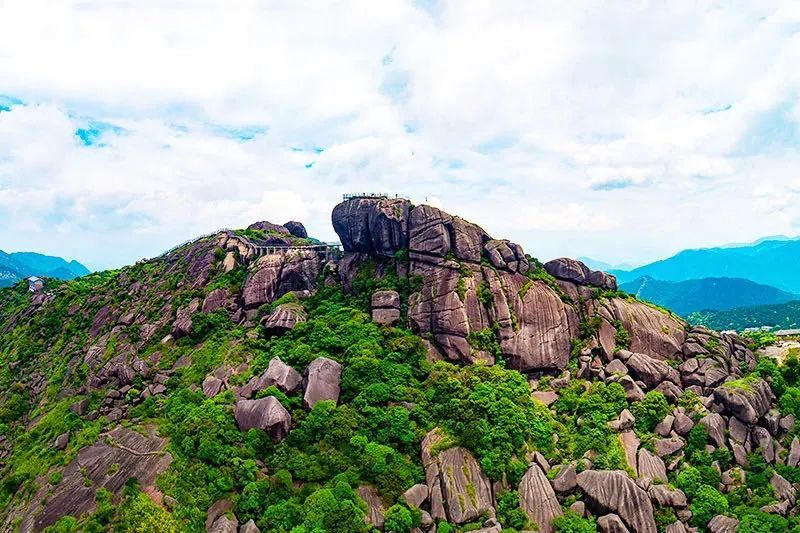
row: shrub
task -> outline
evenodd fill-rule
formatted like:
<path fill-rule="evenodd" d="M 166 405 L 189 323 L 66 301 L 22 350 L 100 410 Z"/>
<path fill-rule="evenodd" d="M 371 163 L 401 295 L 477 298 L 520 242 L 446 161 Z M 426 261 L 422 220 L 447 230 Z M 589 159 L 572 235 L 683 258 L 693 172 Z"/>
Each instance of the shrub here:
<path fill-rule="evenodd" d="M 705 526 L 715 515 L 724 514 L 728 511 L 728 502 L 724 495 L 709 485 L 701 485 L 697 490 L 692 500 L 690 507 L 692 514 L 691 524 L 698 526 Z"/>
<path fill-rule="evenodd" d="M 595 533 L 597 530 L 596 522 L 594 518 L 585 518 L 570 510 L 569 510 L 563 515 L 555 518 L 553 523 L 556 532 L 561 533 Z"/>
<path fill-rule="evenodd" d="M 384 529 L 386 532 L 399 533 L 409 533 L 413 528 L 413 521 L 411 513 L 408 508 L 402 505 L 396 504 L 388 509 L 385 514 L 385 520 Z"/>
<path fill-rule="evenodd" d="M 664 419 L 670 411 L 670 407 L 665 397 L 661 392 L 653 390 L 647 393 L 642 401 L 634 403 L 632 407 L 632 413 L 636 419 L 636 428 L 640 431 L 649 432 L 653 431 L 656 425 Z"/>

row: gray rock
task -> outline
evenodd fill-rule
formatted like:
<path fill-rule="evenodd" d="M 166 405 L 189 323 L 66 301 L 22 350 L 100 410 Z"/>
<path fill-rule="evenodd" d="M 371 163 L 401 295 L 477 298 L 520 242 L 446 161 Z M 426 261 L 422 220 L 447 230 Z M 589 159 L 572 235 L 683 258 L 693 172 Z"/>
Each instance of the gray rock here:
<path fill-rule="evenodd" d="M 671 489 L 666 485 L 653 485 L 648 489 L 648 493 L 653 503 L 661 507 L 685 508 L 688 504 L 686 495 L 679 489 Z"/>
<path fill-rule="evenodd" d="M 792 484 L 776 472 L 773 472 L 771 480 L 771 484 L 775 491 L 776 495 L 780 501 L 788 501 L 791 508 L 797 501 L 796 495 L 796 491 Z"/>
<path fill-rule="evenodd" d="M 692 419 L 682 412 L 677 412 L 675 416 L 673 423 L 673 428 L 675 432 L 679 435 L 684 437 L 687 436 L 690 431 L 694 426 Z"/>
<path fill-rule="evenodd" d="M 597 519 L 597 526 L 602 533 L 630 533 L 628 529 L 618 515 L 612 513 L 602 516 Z"/>
<path fill-rule="evenodd" d="M 653 454 L 644 448 L 640 448 L 638 452 L 638 473 L 640 478 L 649 479 L 653 481 L 659 481 L 663 483 L 667 483 L 666 467 L 663 460 L 658 456 Z"/>
<path fill-rule="evenodd" d="M 540 533 L 550 533 L 554 531 L 552 519 L 563 514 L 561 507 L 556 497 L 554 490 L 541 468 L 537 464 L 532 464 L 520 482 L 519 491 L 520 506 L 532 522 L 536 524 Z"/>
<path fill-rule="evenodd" d="M 359 496 L 367 505 L 368 511 L 367 509 L 366 522 L 379 529 L 383 528 L 385 520 L 385 510 L 382 502 L 375 488 L 370 485 L 361 485 L 358 489 Z"/>
<path fill-rule="evenodd" d="M 445 519 L 456 524 L 462 524 L 473 520 L 486 512 L 494 512 L 491 488 L 490 484 L 473 455 L 464 448 L 456 447 L 440 451 L 436 456 L 431 449 L 444 438 L 440 430 L 434 429 L 423 439 L 421 457 L 430 493 L 430 513 L 433 519 Z"/>
<path fill-rule="evenodd" d="M 56 449 L 60 450 L 64 450 L 67 446 L 69 441 L 70 432 L 68 431 L 58 436 L 55 440 L 55 445 Z"/>
<path fill-rule="evenodd" d="M 714 443 L 716 447 L 725 447 L 726 443 L 724 434 L 725 426 L 725 421 L 718 413 L 711 413 L 700 419 L 698 423 L 706 428 L 708 436 Z"/>
<path fill-rule="evenodd" d="M 319 357 L 310 363 L 307 372 L 307 384 L 304 396 L 304 402 L 307 407 L 312 408 L 319 400 L 333 400 L 335 404 L 338 400 L 340 391 L 340 379 L 342 367 L 340 363 L 324 357 Z"/>
<path fill-rule="evenodd" d="M 662 457 L 673 454 L 678 451 L 684 448 L 686 443 L 681 437 L 671 437 L 670 438 L 656 439 L 654 442 L 654 447 L 658 456 Z"/>
<path fill-rule="evenodd" d="M 670 381 L 676 384 L 680 384 L 680 378 L 678 372 L 673 368 L 663 361 L 654 358 L 644 354 L 636 353 L 631 353 L 627 359 L 626 364 L 632 376 L 638 380 L 642 381 L 648 389 L 652 389 L 665 381 Z"/>
<path fill-rule="evenodd" d="M 717 515 L 711 519 L 708 525 L 708 530 L 712 533 L 736 533 L 739 523 L 738 519 L 733 518 L 722 515 Z"/>
<path fill-rule="evenodd" d="M 770 406 L 775 398 L 768 384 L 762 379 L 758 378 L 751 382 L 747 382 L 741 385 L 734 385 L 730 382 L 722 385 L 714 390 L 714 397 L 716 401 L 722 404 L 726 411 L 748 425 L 754 424 L 769 411 Z"/>
<path fill-rule="evenodd" d="M 241 400 L 237 401 L 234 414 L 239 427 L 243 432 L 254 428 L 267 431 L 274 441 L 281 441 L 288 435 L 291 425 L 291 415 L 274 396 L 267 397 L 255 400 Z"/>
<path fill-rule="evenodd" d="M 577 474 L 578 485 L 591 505 L 600 512 L 612 512 L 618 515 L 629 529 L 638 533 L 653 533 L 657 532 L 653 511 L 653 507 L 647 493 L 640 488 L 622 471 L 600 471 L 588 470 Z"/>
<path fill-rule="evenodd" d="M 282 225 L 292 236 L 305 239 L 309 237 L 306 229 L 304 225 L 300 222 L 294 221 L 289 221 Z"/>
<path fill-rule="evenodd" d="M 416 484 L 404 492 L 403 499 L 411 506 L 420 508 L 424 502 L 428 499 L 428 487 L 424 484 Z"/>
<path fill-rule="evenodd" d="M 216 519 L 212 526 L 208 531 L 210 533 L 237 533 L 238 527 L 238 521 L 235 516 L 223 515 Z"/>
<path fill-rule="evenodd" d="M 279 334 L 292 329 L 298 324 L 307 321 L 307 315 L 301 304 L 293 303 L 286 303 L 277 306 L 271 313 L 263 318 L 261 323 L 266 331 L 271 334 Z"/>
<path fill-rule="evenodd" d="M 663 420 L 656 425 L 654 432 L 662 437 L 666 437 L 670 435 L 674 421 L 674 416 L 668 414 Z"/>
<path fill-rule="evenodd" d="M 302 383 L 302 376 L 292 367 L 282 362 L 280 358 L 275 357 L 270 360 L 267 370 L 261 376 L 252 378 L 248 385 L 252 392 L 257 392 L 265 389 L 271 386 L 275 386 L 281 390 L 288 393 L 294 392 L 298 390 Z"/>
<path fill-rule="evenodd" d="M 250 520 L 240 527 L 239 533 L 260 533 L 260 530 L 252 519 Z"/>
<path fill-rule="evenodd" d="M 567 465 L 562 465 L 554 467 L 558 470 L 558 472 L 551 482 L 555 491 L 559 493 L 566 493 L 575 489 L 577 485 L 577 474 L 575 466 L 572 463 Z"/>
<path fill-rule="evenodd" d="M 789 454 L 787 460 L 787 466 L 794 467 L 798 466 L 800 463 L 800 440 L 796 437 L 794 437 L 791 443 Z"/>

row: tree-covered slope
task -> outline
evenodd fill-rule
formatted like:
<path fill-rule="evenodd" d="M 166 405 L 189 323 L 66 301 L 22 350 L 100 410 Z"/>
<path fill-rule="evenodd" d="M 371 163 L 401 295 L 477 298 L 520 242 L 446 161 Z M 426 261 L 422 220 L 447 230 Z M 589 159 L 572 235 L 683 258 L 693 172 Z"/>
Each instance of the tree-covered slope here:
<path fill-rule="evenodd" d="M 67 280 L 85 275 L 90 272 L 86 267 L 74 260 L 68 262 L 62 258 L 30 252 L 21 252 L 7 253 L 0 250 L 0 287 L 6 287 L 25 277 L 34 275 L 42 277 L 49 277 Z"/>
<path fill-rule="evenodd" d="M 643 277 L 620 285 L 620 289 L 635 295 L 639 298 L 665 307 L 682 316 L 686 316 L 692 312 L 706 310 L 726 310 L 738 307 L 783 303 L 798 299 L 798 295 L 789 293 L 769 286 L 738 278 L 707 278 L 677 282 L 662 281 L 647 277 Z"/>
<path fill-rule="evenodd" d="M 0 291 L 0 527 L 8 531 L 142 531 L 288 532 L 417 531 L 497 533 L 501 531 L 678 531 L 728 520 L 741 523 L 740 531 L 778 531 L 796 527 L 792 483 L 799 480 L 800 445 L 788 415 L 800 416 L 797 364 L 781 367 L 756 359 L 741 338 L 689 327 L 678 318 L 615 290 L 614 279 L 566 258 L 542 265 L 511 242 L 493 239 L 476 226 L 426 206 L 371 199 L 346 202 L 333 213 L 345 254 L 317 248 L 296 226 L 257 225 L 193 242 L 163 257 L 66 282 L 48 281 L 44 291 L 31 295 L 22 283 Z"/>
<path fill-rule="evenodd" d="M 721 311 L 712 311 L 708 310 L 691 313 L 688 317 L 690 322 L 721 330 L 732 330 L 741 331 L 748 328 L 758 328 L 764 326 L 769 326 L 775 329 L 795 329 L 800 328 L 800 301 L 796 300 L 781 304 L 742 307 Z"/>

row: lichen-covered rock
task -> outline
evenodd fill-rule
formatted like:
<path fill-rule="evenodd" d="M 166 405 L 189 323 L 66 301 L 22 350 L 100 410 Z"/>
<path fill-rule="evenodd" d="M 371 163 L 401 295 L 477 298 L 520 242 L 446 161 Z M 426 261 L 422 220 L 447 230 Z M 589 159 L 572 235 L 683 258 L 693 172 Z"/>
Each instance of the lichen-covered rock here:
<path fill-rule="evenodd" d="M 228 292 L 224 289 L 213 289 L 204 299 L 201 308 L 202 312 L 208 314 L 225 307 L 228 299 Z"/>
<path fill-rule="evenodd" d="M 254 519 L 250 519 L 250 520 L 240 527 L 239 533 L 260 533 L 259 529 L 253 520 Z"/>
<path fill-rule="evenodd" d="M 669 381 L 680 385 L 680 377 L 677 371 L 662 360 L 656 359 L 647 355 L 638 353 L 626 353 L 624 356 L 620 355 L 625 361 L 625 363 L 634 378 L 643 382 L 648 389 L 652 389 L 664 381 Z"/>
<path fill-rule="evenodd" d="M 366 522 L 379 529 L 383 528 L 385 521 L 385 510 L 382 502 L 374 486 L 370 485 L 360 485 L 358 488 L 358 495 L 367 505 Z"/>
<path fill-rule="evenodd" d="M 269 396 L 254 400 L 237 400 L 234 413 L 237 424 L 243 432 L 254 428 L 268 432 L 274 441 L 281 441 L 288 435 L 291 425 L 291 415 L 275 397 Z"/>
<path fill-rule="evenodd" d="M 494 512 L 492 493 L 490 484 L 473 455 L 464 448 L 456 447 L 447 449 L 435 454 L 432 448 L 443 439 L 440 430 L 434 429 L 423 439 L 421 457 L 430 494 L 431 516 L 435 519 L 444 519 L 456 524 L 462 524 L 473 520 L 488 511 Z"/>
<path fill-rule="evenodd" d="M 755 423 L 769 411 L 771 404 L 775 398 L 768 384 L 762 378 L 746 378 L 746 379 L 725 383 L 714 390 L 714 399 L 723 405 L 726 411 L 746 424 L 751 425 Z"/>
<path fill-rule="evenodd" d="M 620 433 L 618 437 L 625 453 L 626 463 L 633 473 L 638 476 L 638 452 L 640 441 L 632 430 L 627 430 Z"/>
<path fill-rule="evenodd" d="M 611 355 L 617 350 L 614 324 L 618 323 L 626 330 L 628 337 L 628 348 L 631 352 L 644 354 L 654 358 L 663 360 L 681 358 L 685 334 L 685 325 L 678 319 L 659 309 L 654 308 L 642 302 L 612 298 L 603 302 L 597 310 L 609 334 L 603 335 L 604 326 L 601 326 L 600 342 L 606 354 Z"/>
<path fill-rule="evenodd" d="M 553 525 L 553 519 L 563 514 L 560 504 L 550 483 L 541 468 L 537 464 L 532 464 L 522 479 L 519 486 L 519 494 L 520 506 L 532 522 L 536 524 L 540 533 L 550 533 L 554 530 Z"/>
<path fill-rule="evenodd" d="M 403 498 L 408 505 L 415 507 L 420 508 L 424 502 L 428 499 L 428 487 L 424 484 L 416 484 L 404 492 Z"/>
<path fill-rule="evenodd" d="M 156 477 L 165 471 L 172 461 L 171 455 L 163 451 L 167 443 L 166 439 L 155 436 L 147 436 L 125 428 L 116 428 L 100 436 L 95 443 L 80 450 L 74 460 L 63 469 L 61 482 L 54 486 L 46 483 L 32 496 L 19 525 L 19 531 L 40 531 L 56 522 L 60 518 L 67 515 L 78 516 L 94 511 L 96 491 L 103 488 L 119 496 L 129 478 L 136 478 L 142 490 L 152 489 Z"/>
<path fill-rule="evenodd" d="M 293 328 L 298 324 L 307 321 L 307 315 L 301 305 L 296 303 L 286 303 L 277 306 L 271 313 L 263 318 L 261 322 L 266 331 L 270 333 L 279 333 L 287 331 Z"/>
<path fill-rule="evenodd" d="M 552 480 L 552 484 L 555 491 L 559 493 L 566 493 L 575 489 L 577 485 L 577 472 L 574 464 L 570 464 L 566 465 L 562 465 L 553 467 L 557 469 L 557 473 Z"/>
<path fill-rule="evenodd" d="M 307 383 L 304 395 L 304 404 L 311 409 L 319 400 L 332 400 L 336 403 L 338 401 L 340 390 L 340 379 L 342 368 L 340 363 L 324 357 L 319 357 L 310 363 L 307 370 Z"/>
<path fill-rule="evenodd" d="M 679 489 L 671 489 L 666 485 L 658 485 L 654 484 L 648 489 L 648 493 L 653 503 L 661 507 L 685 508 L 688 503 L 685 493 Z"/>
<path fill-rule="evenodd" d="M 657 532 L 651 501 L 647 494 L 640 488 L 622 471 L 602 471 L 588 470 L 577 474 L 578 487 L 582 490 L 590 504 L 600 512 L 612 512 L 618 515 L 629 529 L 637 533 L 653 533 Z"/>

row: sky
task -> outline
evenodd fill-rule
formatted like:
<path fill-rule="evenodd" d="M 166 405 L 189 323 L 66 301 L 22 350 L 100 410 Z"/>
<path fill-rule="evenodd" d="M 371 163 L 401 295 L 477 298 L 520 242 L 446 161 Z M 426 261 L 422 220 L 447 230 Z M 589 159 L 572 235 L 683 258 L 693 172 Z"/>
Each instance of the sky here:
<path fill-rule="evenodd" d="M 0 0 L 0 250 L 37 251 L 79 260 L 93 269 L 118 267 L 159 253 L 194 236 L 258 221 L 302 221 L 314 237 L 335 241 L 329 214 L 344 193 L 376 191 L 404 195 L 480 224 L 493 236 L 517 241 L 534 257 L 587 256 L 612 263 L 644 263 L 685 249 L 748 241 L 772 234 L 800 235 L 800 2 L 607 1 L 351 1 Z"/>

